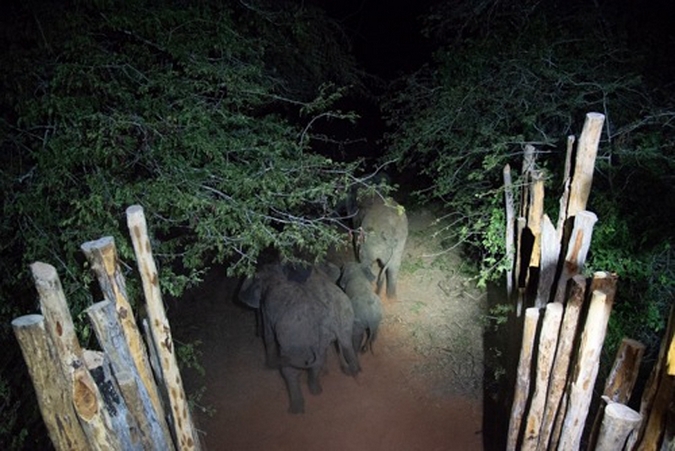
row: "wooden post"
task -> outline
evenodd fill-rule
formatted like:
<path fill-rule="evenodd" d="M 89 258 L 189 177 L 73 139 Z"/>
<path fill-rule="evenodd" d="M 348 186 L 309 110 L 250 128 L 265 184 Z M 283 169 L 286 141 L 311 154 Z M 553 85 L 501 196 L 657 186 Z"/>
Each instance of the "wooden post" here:
<path fill-rule="evenodd" d="M 513 276 L 515 245 L 514 246 L 515 232 L 515 211 L 513 195 L 513 190 L 510 165 L 506 164 L 503 170 L 504 190 L 506 215 L 505 248 L 505 255 L 509 262 L 508 270 L 506 272 L 506 279 L 507 299 L 512 299 L 514 281 Z"/>
<path fill-rule="evenodd" d="M 40 410 L 54 448 L 58 451 L 81 450 L 89 448 L 86 436 L 78 420 L 73 404 L 72 392 L 68 389 L 59 363 L 51 348 L 42 315 L 32 314 L 16 318 L 12 322 L 13 330 L 18 341 L 34 387 Z"/>
<path fill-rule="evenodd" d="M 578 143 L 573 176 L 570 189 L 569 203 L 567 210 L 567 216 L 571 217 L 586 209 L 587 202 L 591 190 L 594 168 L 600 137 L 605 116 L 599 113 L 588 113 Z"/>
<path fill-rule="evenodd" d="M 532 172 L 531 177 L 532 178 L 531 185 L 527 225 L 534 237 L 534 242 L 529 264 L 529 268 L 538 268 L 540 263 L 541 249 L 541 223 L 543 215 L 544 199 L 544 176 L 542 171 L 537 170 Z"/>
<path fill-rule="evenodd" d="M 558 241 L 561 244 L 563 240 L 564 228 L 568 217 L 567 213 L 567 209 L 569 201 L 569 195 L 571 179 L 571 164 L 573 149 L 575 138 L 572 134 L 567 139 L 567 144 L 565 164 L 563 180 L 563 192 L 559 201 L 559 212 L 556 229 Z"/>
<path fill-rule="evenodd" d="M 575 275 L 580 273 L 585 263 L 586 257 L 591 243 L 593 228 L 597 220 L 597 216 L 594 213 L 586 211 L 581 211 L 576 214 L 574 220 L 574 224 L 561 274 L 559 280 L 554 301 L 563 303 L 568 280 Z"/>
<path fill-rule="evenodd" d="M 522 248 L 522 239 L 524 230 L 526 226 L 526 220 L 523 216 L 516 219 L 517 244 L 515 267 L 515 278 L 514 278 L 517 290 L 517 301 L 516 316 L 521 317 L 524 304 L 525 292 L 525 287 L 521 285 L 521 274 L 523 270 L 522 265 L 523 265 Z"/>
<path fill-rule="evenodd" d="M 629 434 L 638 426 L 641 420 L 641 415 L 637 412 L 625 405 L 620 403 L 614 403 L 610 401 L 605 410 L 604 418 L 601 426 L 595 451 L 613 451 L 622 450 Z"/>
<path fill-rule="evenodd" d="M 547 397 L 550 376 L 555 354 L 563 311 L 563 306 L 559 303 L 551 303 L 546 306 L 539 342 L 536 371 L 535 390 L 531 400 L 521 450 L 536 450 L 538 443 Z"/>
<path fill-rule="evenodd" d="M 605 293 L 597 290 L 593 292 L 586 321 L 582 335 L 573 377 L 571 381 L 568 396 L 568 410 L 563 424 L 558 451 L 575 451 L 579 448 L 584 427 L 590 404 L 597 375 L 600 356 L 612 307 Z"/>
<path fill-rule="evenodd" d="M 153 257 L 144 214 L 141 206 L 135 205 L 127 208 L 127 222 L 133 244 L 144 289 L 151 332 L 155 343 L 157 343 L 164 380 L 169 384 L 168 389 L 176 445 L 179 450 L 201 450 L 201 445 L 186 398 L 181 377 L 176 359 L 170 326 L 164 310 L 159 284 L 159 278 Z"/>
<path fill-rule="evenodd" d="M 535 302 L 535 307 L 542 308 L 547 304 L 551 294 L 557 269 L 557 265 L 560 253 L 560 242 L 558 241 L 556 231 L 548 215 L 543 215 L 541 226 L 541 253 L 540 270 L 536 301 Z"/>
<path fill-rule="evenodd" d="M 613 403 L 627 404 L 630 398 L 631 394 L 639 373 L 640 365 L 645 348 L 645 345 L 633 339 L 623 338 L 609 374 L 606 380 L 603 392 L 603 399 L 607 399 L 605 403 L 601 403 L 595 418 L 589 440 L 592 449 L 598 438 L 606 405 Z"/>
<path fill-rule="evenodd" d="M 110 360 L 113 372 L 117 375 L 124 372 L 129 374 L 128 381 L 124 387 L 120 386 L 121 393 L 132 416 L 138 424 L 140 434 L 139 438 L 144 450 L 155 450 L 162 451 L 174 449 L 172 441 L 162 416 L 155 410 L 147 390 L 140 376 L 136 371 L 135 363 L 127 344 L 121 325 L 117 320 L 117 312 L 114 304 L 109 301 L 104 301 L 93 305 L 86 310 L 100 344 Z"/>
<path fill-rule="evenodd" d="M 539 442 L 537 447 L 538 451 L 545 451 L 549 449 L 556 449 L 566 410 L 566 403 L 561 403 L 566 386 L 574 341 L 577 334 L 578 324 L 585 298 L 586 280 L 582 275 L 577 275 L 572 278 L 559 336 L 549 389 L 548 399 L 541 427 Z M 552 446 L 549 448 L 549 441 Z"/>
<path fill-rule="evenodd" d="M 60 281 L 54 267 L 44 263 L 36 262 L 31 265 L 31 269 L 40 300 L 41 309 L 45 319 L 45 328 L 52 343 L 63 373 L 72 394 L 75 410 L 89 442 L 90 448 L 96 450 L 114 450 L 125 449 L 122 442 L 118 437 L 123 435 L 123 431 L 115 431 L 110 417 L 105 407 L 99 390 L 85 366 L 83 361 L 82 350 L 76 336 L 74 327 Z"/>
<path fill-rule="evenodd" d="M 134 365 L 144 387 L 150 398 L 154 409 L 162 420 L 161 425 L 167 438 L 170 434 L 165 419 L 165 412 L 148 361 L 148 357 L 129 302 L 124 277 L 120 269 L 118 256 L 113 237 L 108 236 L 95 241 L 90 241 L 82 244 L 81 248 L 98 280 L 105 299 L 109 301 L 115 305 L 117 316 L 122 327 L 124 336 L 133 361 L 128 363 Z"/>
<path fill-rule="evenodd" d="M 530 371 L 537 325 L 539 317 L 539 309 L 533 307 L 526 309 L 523 330 L 522 344 L 517 373 L 517 378 L 508 432 L 507 451 L 514 451 L 517 449 L 521 426 L 526 402 L 529 395 L 530 381 Z"/>
<path fill-rule="evenodd" d="M 640 409 L 642 420 L 639 433 L 629 439 L 630 449 L 641 451 L 659 450 L 659 442 L 664 430 L 667 414 L 675 395 L 675 377 L 667 375 L 667 355 L 670 343 L 675 335 L 675 307 L 671 306 L 668 324 L 660 349 L 658 359 L 654 365 L 648 381 L 643 392 Z"/>

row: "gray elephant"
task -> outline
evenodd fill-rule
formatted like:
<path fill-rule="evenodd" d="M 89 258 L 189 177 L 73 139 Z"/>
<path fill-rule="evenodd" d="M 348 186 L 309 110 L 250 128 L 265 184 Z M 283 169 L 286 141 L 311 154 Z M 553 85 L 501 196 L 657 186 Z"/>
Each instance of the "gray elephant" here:
<path fill-rule="evenodd" d="M 279 368 L 287 387 L 290 400 L 289 413 L 304 413 L 304 401 L 300 385 L 300 375 L 305 370 L 309 371 L 308 383 L 311 394 L 319 394 L 322 390 L 319 379 L 320 372 L 324 365 L 327 350 L 333 342 L 337 342 L 342 370 L 348 375 L 355 376 L 361 369 L 351 341 L 353 329 L 354 314 L 348 297 L 324 272 L 316 268 L 290 267 L 279 264 L 264 265 L 253 277 L 245 280 L 239 293 L 239 298 L 243 303 L 261 311 L 267 366 Z"/>
<path fill-rule="evenodd" d="M 359 261 L 367 265 L 377 264 L 379 268 L 377 276 L 377 293 L 380 294 L 383 281 L 386 275 L 386 296 L 391 299 L 396 299 L 396 283 L 408 234 L 408 221 L 405 208 L 391 198 L 384 198 L 378 194 L 359 199 L 359 208 L 355 218 L 355 227 L 358 231 L 356 242 L 356 251 Z"/>
<path fill-rule="evenodd" d="M 350 299 L 354 311 L 353 346 L 356 351 L 366 352 L 369 348 L 372 352 L 373 343 L 376 339 L 379 326 L 382 319 L 382 305 L 380 299 L 372 290 L 372 283 L 375 279 L 370 267 L 354 262 L 348 262 L 343 267 L 339 285 L 345 292 Z"/>

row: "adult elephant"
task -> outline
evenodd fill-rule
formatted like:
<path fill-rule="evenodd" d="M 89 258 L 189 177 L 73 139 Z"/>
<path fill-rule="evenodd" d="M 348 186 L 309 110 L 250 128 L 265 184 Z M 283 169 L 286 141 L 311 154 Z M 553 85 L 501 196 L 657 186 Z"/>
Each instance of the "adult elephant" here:
<path fill-rule="evenodd" d="M 361 263 L 372 266 L 376 262 L 378 266 L 377 277 L 377 293 L 380 294 L 384 279 L 386 276 L 386 296 L 391 299 L 397 298 L 396 285 L 408 234 L 408 220 L 404 207 L 399 204 L 391 197 L 386 197 L 376 194 L 360 199 L 358 203 L 358 210 L 355 216 L 355 227 L 358 231 L 356 242 L 356 254 Z"/>
<path fill-rule="evenodd" d="M 351 341 L 353 329 L 354 314 L 349 299 L 327 274 L 316 268 L 297 268 L 276 264 L 264 265 L 253 277 L 245 280 L 239 293 L 239 298 L 243 303 L 261 311 L 267 366 L 279 368 L 287 387 L 290 400 L 289 413 L 304 413 L 304 401 L 300 385 L 300 376 L 305 369 L 309 373 L 308 382 L 310 392 L 316 395 L 322 391 L 319 379 L 321 369 L 324 365 L 327 350 L 333 342 L 337 342 L 342 370 L 348 375 L 355 376 L 361 369 Z"/>

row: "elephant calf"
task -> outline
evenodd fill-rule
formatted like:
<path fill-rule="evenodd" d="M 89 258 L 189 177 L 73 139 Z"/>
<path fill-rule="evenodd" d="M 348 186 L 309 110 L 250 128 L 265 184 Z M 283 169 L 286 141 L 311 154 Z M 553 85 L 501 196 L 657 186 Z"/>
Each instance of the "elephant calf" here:
<path fill-rule="evenodd" d="M 279 368 L 286 383 L 289 394 L 291 413 L 304 413 L 304 403 L 299 378 L 304 369 L 309 371 L 309 389 L 312 394 L 319 394 L 322 390 L 319 380 L 320 371 L 324 365 L 327 350 L 333 342 L 337 341 L 342 371 L 354 377 L 361 369 L 351 341 L 353 329 L 354 313 L 349 299 L 325 273 L 315 268 L 304 270 L 289 269 L 280 264 L 271 264 L 263 267 L 252 277 L 245 280 L 238 296 L 244 304 L 261 309 L 267 366 Z"/>
<path fill-rule="evenodd" d="M 391 299 L 396 299 L 396 283 L 408 234 L 408 220 L 404 208 L 391 198 L 384 199 L 379 195 L 375 194 L 359 201 L 359 209 L 355 219 L 355 228 L 361 229 L 356 244 L 356 251 L 359 261 L 369 266 L 376 262 L 379 268 L 377 279 L 377 293 L 380 294 L 384 278 L 386 275 L 386 296 Z"/>
<path fill-rule="evenodd" d="M 372 346 L 377 336 L 377 332 L 382 318 L 382 305 L 380 299 L 372 290 L 372 282 L 376 279 L 368 266 L 354 262 L 344 264 L 339 284 L 350 299 L 355 315 L 352 338 L 354 351 L 366 352 L 369 348 L 372 352 Z"/>

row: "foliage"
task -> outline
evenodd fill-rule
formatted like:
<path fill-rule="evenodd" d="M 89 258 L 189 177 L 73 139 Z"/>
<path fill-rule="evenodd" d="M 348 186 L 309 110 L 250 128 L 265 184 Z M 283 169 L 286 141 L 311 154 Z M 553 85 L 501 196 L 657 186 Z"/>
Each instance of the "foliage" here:
<path fill-rule="evenodd" d="M 112 234 L 129 277 L 135 264 L 125 225 L 125 209 L 135 203 L 144 207 L 164 291 L 176 296 L 199 279 L 208 264 L 227 261 L 230 274 L 247 273 L 271 249 L 291 259 L 299 252 L 315 256 L 342 239 L 334 207 L 357 179 L 352 175 L 357 164 L 340 164 L 312 151 L 315 127 L 326 120 L 356 120 L 356 115 L 336 109 L 335 102 L 359 87 L 360 76 L 338 27 L 315 9 L 284 2 L 198 2 L 134 0 L 64 1 L 57 7 L 51 2 L 32 2 L 8 6 L 0 37 L 4 51 L 0 58 L 0 191 L 2 195 L 0 282 L 1 342 L 11 341 L 10 318 L 35 311 L 34 294 L 29 278 L 28 264 L 40 259 L 56 266 L 72 311 L 83 339 L 88 337 L 80 312 L 92 302 L 91 279 L 78 246 L 87 241 Z M 15 345 L 8 361 L 19 359 Z"/>
<path fill-rule="evenodd" d="M 483 276 L 487 278 L 500 274 L 503 236 L 495 222 L 504 223 L 498 211 L 502 210 L 501 169 L 506 163 L 519 164 L 523 147 L 530 143 L 539 149 L 541 162 L 548 168 L 553 180 L 560 179 L 564 154 L 564 138 L 569 134 L 580 132 L 585 113 L 598 110 L 608 117 L 599 158 L 611 161 L 611 165 L 626 165 L 629 158 L 642 161 L 639 142 L 657 138 L 658 127 L 670 126 L 675 115 L 672 109 L 658 106 L 640 75 L 641 60 L 606 26 L 599 11 L 590 10 L 581 15 L 573 7 L 551 10 L 532 2 L 520 5 L 520 21 L 507 21 L 517 6 L 511 1 L 499 7 L 498 2 L 481 2 L 483 15 L 472 9 L 480 20 L 453 28 L 437 11 L 430 15 L 429 35 L 440 41 L 433 63 L 393 83 L 384 106 L 390 128 L 387 138 L 390 151 L 386 158 L 397 159 L 402 167 L 425 174 L 431 182 L 422 192 L 427 198 L 439 198 L 460 220 L 454 231 L 468 246 L 468 250 L 484 268 Z M 666 149 L 650 146 L 656 160 L 672 153 L 672 141 L 659 139 Z M 455 41 L 456 33 L 461 33 L 464 39 Z"/>

